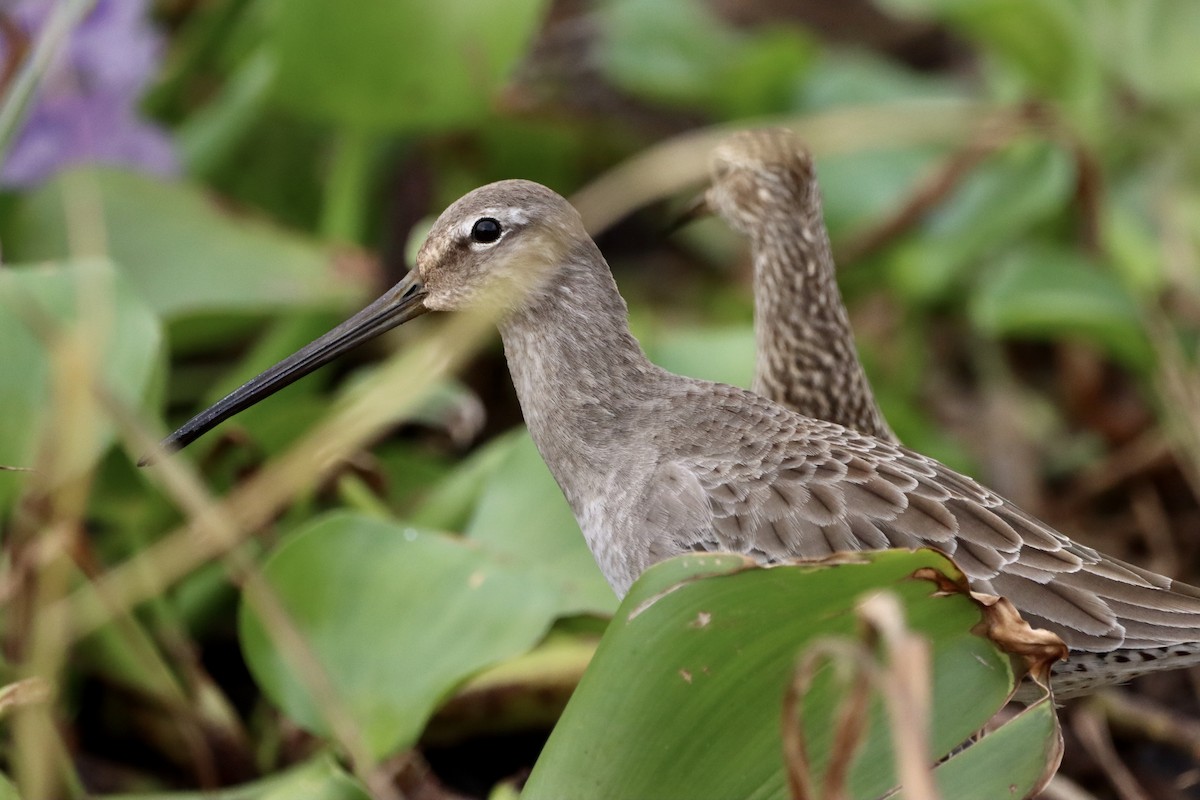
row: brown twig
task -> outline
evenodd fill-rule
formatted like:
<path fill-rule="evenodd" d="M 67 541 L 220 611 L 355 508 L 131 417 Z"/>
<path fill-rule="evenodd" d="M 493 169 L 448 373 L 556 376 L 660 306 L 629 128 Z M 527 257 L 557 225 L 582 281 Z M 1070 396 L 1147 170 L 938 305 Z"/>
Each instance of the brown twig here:
<path fill-rule="evenodd" d="M 946 199 L 981 161 L 1007 143 L 1023 129 L 1024 125 L 993 125 L 979 134 L 970 143 L 950 155 L 938 170 L 927 178 L 892 215 L 838 248 L 839 262 L 850 263 L 881 250 L 891 242 L 917 225 L 928 212 Z M 1023 112 L 1020 116 L 1029 118 L 1028 112 Z"/>
<path fill-rule="evenodd" d="M 1088 704 L 1103 714 L 1112 728 L 1135 735 L 1140 738 L 1162 743 L 1189 755 L 1192 759 L 1200 761 L 1200 722 L 1182 716 L 1143 695 L 1119 690 L 1111 690 L 1096 695 Z"/>
<path fill-rule="evenodd" d="M 1106 776 L 1121 800 L 1152 800 L 1149 794 L 1144 790 L 1119 756 L 1114 746 L 1105 716 L 1099 708 L 1089 706 L 1080 707 L 1071 717 L 1071 725 L 1083 745 L 1097 765 Z"/>
<path fill-rule="evenodd" d="M 833 639 L 816 643 L 804 654 L 787 689 L 782 707 L 782 743 L 790 796 L 794 800 L 843 800 L 848 797 L 846 786 L 848 767 L 861 744 L 871 686 L 870 661 L 864 650 L 853 643 Z M 829 762 L 819 788 L 813 774 L 801 717 L 801 709 L 817 673 L 827 663 L 831 663 L 846 685 L 847 695 L 839 706 Z"/>

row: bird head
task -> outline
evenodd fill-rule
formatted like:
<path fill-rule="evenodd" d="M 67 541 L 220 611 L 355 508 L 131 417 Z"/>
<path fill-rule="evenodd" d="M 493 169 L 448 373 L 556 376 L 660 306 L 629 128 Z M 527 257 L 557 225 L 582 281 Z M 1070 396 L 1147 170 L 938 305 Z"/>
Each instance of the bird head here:
<path fill-rule="evenodd" d="M 704 196 L 704 203 L 710 211 L 719 215 L 732 227 L 745 235 L 753 236 L 765 226 L 777 225 L 789 215 L 795 215 L 799 209 L 812 207 L 811 193 L 817 191 L 812 160 L 798 137 L 787 129 L 760 129 L 738 132 L 725 139 L 713 150 L 710 160 L 711 184 Z"/>
<path fill-rule="evenodd" d="M 423 306 L 430 310 L 457 310 L 483 306 L 511 312 L 542 287 L 557 267 L 563 263 L 573 243 L 587 237 L 580 215 L 562 196 L 539 184 L 523 180 L 508 180 L 490 184 L 470 192 L 445 210 L 435 222 L 417 256 L 414 272 L 424 288 Z"/>
<path fill-rule="evenodd" d="M 574 242 L 586 237 L 580 216 L 565 199 L 545 187 L 529 181 L 513 180 L 492 183 L 469 193 L 446 209 L 434 224 L 418 254 L 415 268 L 374 302 L 337 327 L 254 378 L 184 424 L 161 443 L 166 450 L 179 450 L 213 427 L 313 371 L 360 344 L 429 311 L 490 307 L 502 314 L 513 310 L 546 283 Z"/>

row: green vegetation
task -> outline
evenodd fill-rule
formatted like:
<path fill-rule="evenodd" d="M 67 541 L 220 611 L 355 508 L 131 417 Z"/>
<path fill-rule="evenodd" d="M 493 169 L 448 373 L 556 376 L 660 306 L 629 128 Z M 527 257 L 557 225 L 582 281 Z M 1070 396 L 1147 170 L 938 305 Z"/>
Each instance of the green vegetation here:
<path fill-rule="evenodd" d="M 76 157 L 69 168 L 6 184 L 0 199 L 0 599 L 0 798 L 154 798 L 394 797 L 447 783 L 470 797 L 509 797 L 561 715 L 529 783 L 528 797 L 786 797 L 805 769 L 824 780 L 831 716 L 860 696 L 831 675 L 888 674 L 889 650 L 863 616 L 863 598 L 883 587 L 903 608 L 901 629 L 932 649 L 931 759 L 948 754 L 1000 708 L 1018 677 L 993 644 L 970 632 L 982 612 L 967 596 L 932 597 L 915 569 L 956 570 L 934 553 L 885 553 L 859 563 L 756 570 L 702 556 L 653 568 L 619 608 L 518 417 L 488 321 L 428 318 L 289 388 L 173 457 L 141 470 L 134 463 L 163 432 L 350 314 L 400 275 L 430 216 L 468 189 L 498 178 L 526 176 L 572 197 L 609 256 L 639 337 L 654 361 L 682 373 L 748 385 L 753 363 L 752 308 L 739 239 L 713 219 L 666 237 L 665 219 L 705 179 L 707 150 L 730 127 L 787 123 L 811 144 L 860 349 L 892 427 L 906 444 L 977 476 L 1091 545 L 1196 583 L 1195 494 L 1200 488 L 1200 377 L 1195 364 L 1200 296 L 1199 6 L 1184 0 L 889 0 L 850 44 L 777 13 L 738 27 L 704 3 L 604 0 L 582 11 L 567 3 L 381 0 L 346 7 L 321 0 L 208 0 L 153 4 L 165 51 L 137 108 L 170 136 L 179 170 Z M 1044 700 L 934 770 L 944 797 L 993 797 L 994 781 L 1027 793 L 1055 758 L 1056 716 Z M 25 50 L 11 46 L 0 127 L 4 164 L 46 123 L 27 94 L 40 27 Z M 888 713 L 875 694 L 847 797 L 880 797 L 897 782 Z M 1135 725 L 1119 754 L 1138 752 L 1141 779 L 1178 777 Z M 806 692 L 795 688 L 797 666 L 815 643 L 830 665 Z M 735 652 L 747 660 L 706 686 L 702 668 Z M 1200 714 L 1188 684 L 1165 696 L 1178 714 Z M 688 623 L 702 612 L 719 621 L 702 642 Z M 808 738 L 804 760 L 786 747 L 796 729 Z M 1084 776 L 1107 797 L 1103 763 Z M 108 57 L 135 49 L 112 38 Z"/>

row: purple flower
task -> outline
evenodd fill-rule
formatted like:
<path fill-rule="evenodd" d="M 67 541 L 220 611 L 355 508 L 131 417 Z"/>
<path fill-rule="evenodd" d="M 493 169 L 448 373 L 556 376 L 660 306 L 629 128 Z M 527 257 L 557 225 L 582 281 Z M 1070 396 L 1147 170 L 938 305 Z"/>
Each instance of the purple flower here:
<path fill-rule="evenodd" d="M 96 163 L 124 166 L 158 174 L 173 174 L 179 169 L 175 151 L 166 132 L 138 117 L 138 99 L 160 62 L 161 39 L 145 17 L 145 0 L 98 0 L 77 26 L 43 77 L 22 125 L 0 169 L 0 184 L 12 187 L 30 186 L 45 181 L 56 172 L 73 164 Z M 9 22 L 32 40 L 47 22 L 57 0 L 19 0 L 6 10 Z M 0 60 L 6 60 L 15 42 L 0 40 Z"/>

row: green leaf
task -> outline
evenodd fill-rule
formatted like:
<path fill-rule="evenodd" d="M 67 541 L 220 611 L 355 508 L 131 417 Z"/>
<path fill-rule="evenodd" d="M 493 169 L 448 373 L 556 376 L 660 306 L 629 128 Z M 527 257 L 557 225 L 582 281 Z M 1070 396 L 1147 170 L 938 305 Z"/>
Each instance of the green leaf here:
<path fill-rule="evenodd" d="M 908 296 L 930 300 L 944 297 L 968 268 L 993 255 L 996 249 L 1017 239 L 1034 225 L 1062 211 L 1070 201 L 1075 179 L 1074 166 L 1069 156 L 1059 148 L 1040 142 L 1025 142 L 991 159 L 969 175 L 955 192 L 932 214 L 916 236 L 892 251 L 890 256 L 892 280 Z"/>
<path fill-rule="evenodd" d="M 753 33 L 736 32 L 705 5 L 694 0 L 611 0 L 597 13 L 602 29 L 600 57 L 607 76 L 623 89 L 661 103 L 705 107 L 728 118 L 778 113 L 791 110 L 803 77 L 816 55 L 816 45 L 793 29 L 775 28 Z"/>
<path fill-rule="evenodd" d="M 98 800 L 289 800 L 294 797 L 309 800 L 369 800 L 370 794 L 359 781 L 345 772 L 329 754 L 321 754 L 312 760 L 248 784 L 200 792 L 162 792 L 98 796 Z"/>
<path fill-rule="evenodd" d="M 959 800 L 992 800 L 1004 797 L 1030 797 L 1046 778 L 1047 765 L 1054 763 L 1058 757 L 1057 748 L 1061 747 L 1053 698 L 1046 697 L 1025 709 L 1012 719 L 937 766 L 934 775 L 943 797 Z"/>
<path fill-rule="evenodd" d="M 896 150 L 870 150 L 819 157 L 816 162 L 826 224 L 835 241 L 846 232 L 859 231 L 878 223 L 904 203 L 923 177 L 931 171 L 939 154 L 939 149 L 934 147 L 912 147 Z"/>
<path fill-rule="evenodd" d="M 546 0 L 515 0 L 500 7 L 486 0 L 444 0 L 435 4 L 414 0 L 377 0 L 356 4 L 353 11 L 326 0 L 289 0 L 277 4 L 270 42 L 279 60 L 275 96 L 297 114 L 362 130 L 445 129 L 475 124 L 489 115 L 494 97 L 526 49 L 542 18 Z"/>
<path fill-rule="evenodd" d="M 15 786 L 4 774 L 0 773 L 0 800 L 21 800 L 18 792 Z"/>
<path fill-rule="evenodd" d="M 674 2 L 667 0 L 610 0 L 599 13 L 604 30 L 602 63 L 608 76 L 622 88 L 658 101 L 679 104 L 704 104 L 712 97 L 713 86 L 718 85 L 722 74 L 735 60 L 739 51 L 739 36 L 703 5 L 693 0 Z"/>
<path fill-rule="evenodd" d="M 712 88 L 714 106 L 723 118 L 734 119 L 784 113 L 794 110 L 796 95 L 817 55 L 817 46 L 794 29 L 781 27 L 761 30 L 744 41 L 737 58 L 733 60 Z"/>
<path fill-rule="evenodd" d="M 142 409 L 161 354 L 161 332 L 156 318 L 109 261 L 81 260 L 74 262 L 0 268 L 0 408 L 0 466 L 30 467 L 38 444 L 49 431 L 72 438 L 64 453 L 69 462 L 57 464 L 62 477 L 91 468 L 114 441 L 115 428 L 105 415 L 91 421 L 73 415 L 69 418 L 48 416 L 54 409 L 65 413 L 65 390 L 89 391 L 85 386 L 67 387 L 55 384 L 56 359 L 70 358 L 70 354 L 60 352 L 45 337 L 58 337 L 77 325 L 90 326 L 77 332 L 94 349 L 82 355 L 95 370 L 104 390 L 129 409 Z M 29 473 L 3 470 L 0 474 L 0 510 L 8 508 Z M 60 379 L 66 366 L 60 362 L 57 368 Z"/>
<path fill-rule="evenodd" d="M 546 746 L 522 795 L 527 800 L 546 798 L 783 798 L 787 796 L 780 732 L 781 703 L 799 653 L 814 642 L 861 635 L 855 605 L 864 595 L 886 589 L 902 600 L 910 629 L 928 637 L 932 647 L 934 687 L 931 725 L 933 757 L 944 755 L 980 728 L 1006 701 L 1015 681 L 1009 659 L 971 629 L 982 619 L 978 606 L 964 594 L 940 594 L 933 583 L 913 577 L 916 570 L 929 567 L 955 579 L 962 576 L 945 557 L 931 551 L 856 553 L 857 563 L 792 565 L 762 569 L 739 556 L 714 554 L 683 555 L 650 568 L 633 587 L 604 636 L 592 662 Z M 850 789 L 855 798 L 879 797 L 895 785 L 890 745 L 883 725 L 873 724 L 851 770 Z M 818 766 L 830 750 L 834 692 L 813 690 L 802 715 L 811 757 Z"/>
<path fill-rule="evenodd" d="M 1191 0 L 1110 0 L 1101 4 L 1083 2 L 1076 4 L 1082 16 L 1088 38 L 1095 43 L 1106 71 L 1112 72 L 1142 99 L 1162 104 L 1172 111 L 1191 109 L 1200 97 L 1200 70 L 1196 69 L 1196 42 L 1200 32 L 1200 6 Z"/>
<path fill-rule="evenodd" d="M 906 100 L 962 99 L 967 96 L 962 86 L 954 81 L 929 72 L 917 72 L 903 67 L 894 60 L 862 50 L 828 50 L 814 65 L 806 76 L 799 99 L 799 105 L 808 113 L 845 106 L 897 105 Z"/>
<path fill-rule="evenodd" d="M 465 529 L 484 488 L 492 477 L 507 460 L 512 446 L 512 437 L 499 436 L 488 441 L 456 464 L 454 469 L 431 488 L 425 500 L 416 508 L 407 514 L 406 520 L 415 526 L 450 531 L 460 531 Z M 390 471 L 391 467 L 387 454 L 383 454 L 384 468 Z"/>
<path fill-rule="evenodd" d="M 1151 359 L 1150 348 L 1141 328 L 1137 306 L 1116 279 L 1076 251 L 1049 244 L 1025 248 L 1011 254 L 981 283 L 970 305 L 970 318 L 978 328 L 994 336 L 1007 335 L 1040 338 L 1051 338 L 1074 335 L 1093 341 L 1134 366 L 1147 366 Z"/>
<path fill-rule="evenodd" d="M 1151 182 L 1138 175 L 1133 175 L 1109 187 L 1103 199 L 1099 229 L 1103 244 L 1103 251 L 1110 256 L 1113 271 L 1130 291 L 1142 297 L 1151 298 L 1163 289 L 1166 278 L 1163 251 L 1154 210 L 1158 204 L 1154 197 Z M 1185 195 L 1178 198 L 1181 206 L 1186 205 Z M 1200 209 L 1200 204 L 1193 199 L 1190 205 Z M 1191 215 L 1180 214 L 1184 219 Z"/>
<path fill-rule="evenodd" d="M 340 260 L 337 252 L 262 222 L 233 216 L 215 205 L 197 188 L 118 171 L 98 170 L 66 174 L 24 197 L 3 233 L 7 259 L 26 261 L 51 260 L 67 257 L 80 233 L 100 234 L 96 245 L 103 247 L 147 304 L 161 316 L 172 320 L 186 315 L 222 313 L 261 314 L 285 308 L 341 309 L 365 295 L 369 276 L 366 270 L 351 270 L 352 259 Z M 95 203 L 86 210 L 99 215 L 100 231 L 80 231 L 71 213 L 78 204 Z"/>
<path fill-rule="evenodd" d="M 487 479 L 472 517 L 465 530 L 468 537 L 514 568 L 526 571 L 531 577 L 530 585 L 545 590 L 553 589 L 558 595 L 557 612 L 561 615 L 580 613 L 609 614 L 616 606 L 615 595 L 598 569 L 571 510 L 526 430 L 522 429 L 509 434 L 510 449 L 500 466 Z"/>
<path fill-rule="evenodd" d="M 989 49 L 1006 64 L 1020 72 L 1028 82 L 1050 96 L 1063 100 L 1073 100 L 1095 90 L 1099 75 L 1093 51 L 1081 34 L 1080 23 L 1070 4 L 1052 0 L 972 0 L 972 2 L 954 2 L 947 16 L 949 22 Z"/>
<path fill-rule="evenodd" d="M 459 539 L 354 514 L 340 513 L 324 516 L 287 539 L 263 566 L 264 576 L 328 677 L 334 697 L 314 694 L 302 659 L 267 634 L 279 625 L 262 620 L 245 600 L 239 616 L 240 641 L 253 676 L 269 697 L 302 726 L 329 736 L 328 707 L 337 703 L 359 730 L 372 754 L 381 758 L 414 744 L 435 706 L 462 681 L 483 668 L 527 651 L 546 633 L 556 613 L 555 592 L 530 581 L 522 571 L 497 562 L 483 550 Z"/>
<path fill-rule="evenodd" d="M 181 153 L 191 175 L 200 176 L 211 174 L 245 136 L 265 111 L 264 99 L 268 94 L 275 78 L 275 62 L 267 52 L 260 50 L 238 67 L 215 98 L 205 107 L 190 115 L 175 133 Z"/>
<path fill-rule="evenodd" d="M 883 7 L 898 13 L 936 16 L 996 56 L 997 60 L 1022 77 L 1025 82 L 1042 93 L 1061 100 L 1094 99 L 1099 85 L 1099 71 L 1095 52 L 1082 34 L 1082 22 L 1074 4 L 1050 0 L 884 0 Z"/>

